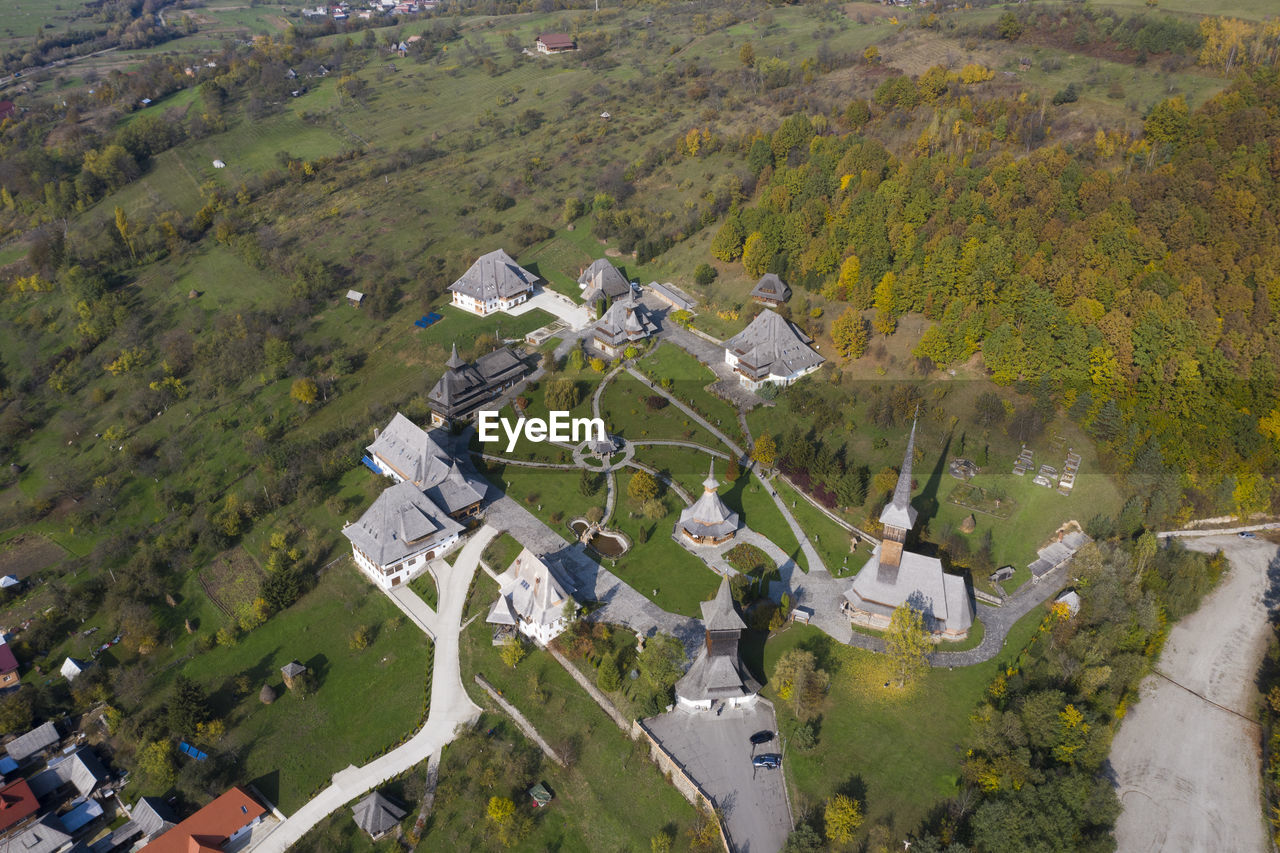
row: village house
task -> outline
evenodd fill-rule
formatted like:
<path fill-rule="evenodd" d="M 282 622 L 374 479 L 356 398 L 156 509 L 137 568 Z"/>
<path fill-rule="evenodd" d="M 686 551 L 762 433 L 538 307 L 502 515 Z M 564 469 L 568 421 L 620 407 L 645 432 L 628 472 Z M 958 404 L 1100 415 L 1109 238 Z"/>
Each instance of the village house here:
<path fill-rule="evenodd" d="M 914 422 L 893 497 L 880 514 L 884 539 L 873 549 L 872 556 L 855 577 L 851 587 L 845 594 L 841 607 L 854 624 L 883 630 L 889 626 L 893 610 L 905 603 L 923 615 L 926 631 L 951 641 L 965 638 L 974 620 L 974 607 L 963 577 L 944 573 L 940 560 L 904 550 L 905 541 L 917 518 L 917 511 L 910 503 L 915 431 Z"/>
<path fill-rule="evenodd" d="M 6 834 L 28 824 L 40 809 L 38 800 L 27 781 L 23 779 L 18 780 L 0 788 L 0 835 Z"/>
<path fill-rule="evenodd" d="M 23 831 L 0 842 L 0 852 L 5 853 L 76 853 L 90 849 L 74 842 L 72 836 L 61 826 L 61 822 L 55 814 L 49 813 L 26 827 Z"/>
<path fill-rule="evenodd" d="M 5 747 L 8 756 L 19 765 L 55 746 L 62 740 L 53 722 L 47 721 L 36 728 L 10 741 Z"/>
<path fill-rule="evenodd" d="M 578 608 L 572 597 L 572 592 L 575 588 L 570 570 L 561 561 L 548 555 L 538 557 L 525 548 L 508 569 L 499 577 L 500 591 L 497 601 L 492 605 L 486 622 L 493 625 L 511 627 L 543 646 L 568 627 L 571 615 Z"/>
<path fill-rule="evenodd" d="M 504 250 L 499 249 L 482 256 L 447 289 L 452 293 L 452 305 L 483 317 L 501 311 L 507 311 L 532 297 L 537 277 L 517 264 Z"/>
<path fill-rule="evenodd" d="M 614 302 L 594 326 L 592 332 L 592 343 L 609 358 L 616 357 L 625 350 L 627 346 L 645 340 L 657 331 L 657 327 L 650 317 L 648 310 L 634 296 L 629 294 L 626 299 Z"/>
<path fill-rule="evenodd" d="M 602 299 L 612 301 L 631 295 L 632 287 L 620 270 L 606 259 L 602 258 L 595 261 L 583 270 L 578 279 L 579 288 L 583 290 L 582 296 L 584 303 L 590 304 Z"/>
<path fill-rule="evenodd" d="M 532 369 L 528 362 L 509 348 L 504 347 L 479 357 L 473 365 L 460 359 L 455 344 L 450 358 L 446 363 L 446 371 L 428 394 L 433 426 L 446 426 L 469 419 L 481 407 L 499 398 L 503 392 L 519 383 Z"/>
<path fill-rule="evenodd" d="M 714 460 L 704 483 L 704 494 L 690 506 L 683 510 L 675 526 L 675 532 L 696 545 L 720 545 L 734 537 L 739 527 L 739 516 L 727 507 L 717 493 L 719 482 L 714 478 Z"/>
<path fill-rule="evenodd" d="M 722 707 L 740 708 L 753 706 L 761 689 L 741 660 L 738 647 L 741 632 L 747 627 L 735 609 L 728 578 L 723 578 L 714 599 L 700 604 L 705 630 L 705 641 L 689 670 L 675 685 L 676 702 L 683 709 L 693 711 L 710 711 L 718 701 Z"/>
<path fill-rule="evenodd" d="M 381 588 L 388 589 L 410 580 L 425 570 L 430 560 L 443 554 L 458 543 L 464 528 L 411 482 L 403 481 L 384 490 L 357 522 L 344 526 L 342 533 L 352 543 L 354 561 L 368 577 Z"/>
<path fill-rule="evenodd" d="M 473 518 L 479 514 L 484 490 L 468 481 L 455 460 L 428 433 L 398 412 L 383 431 L 375 433 L 375 441 L 366 448 L 368 454 L 364 460 L 367 467 L 396 481 L 412 483 L 453 519 Z"/>
<path fill-rule="evenodd" d="M 774 308 L 780 307 L 790 299 L 792 291 L 776 274 L 768 273 L 762 276 L 750 293 L 750 297 L 756 302 Z"/>
<path fill-rule="evenodd" d="M 143 853 L 217 853 L 245 836 L 268 811 L 243 789 L 237 786 L 232 788 L 143 847 Z"/>
<path fill-rule="evenodd" d="M 19 684 L 20 679 L 18 662 L 11 647 L 2 633 L 0 633 L 0 691 L 15 687 Z"/>
<path fill-rule="evenodd" d="M 771 310 L 765 309 L 740 333 L 724 343 L 726 363 L 737 373 L 741 384 L 754 391 L 766 382 L 786 386 L 817 369 L 826 360 L 810 347 L 812 340 L 794 325 Z"/>
<path fill-rule="evenodd" d="M 82 748 L 67 756 L 60 756 L 51 761 L 46 769 L 28 780 L 31 788 L 37 797 L 42 800 L 65 787 L 70 787 L 78 797 L 87 797 L 110 775 L 93 750 L 88 748 Z"/>
<path fill-rule="evenodd" d="M 573 51 L 577 49 L 576 42 L 568 35 L 564 33 L 543 33 L 538 36 L 535 43 L 537 51 L 544 54 L 554 54 Z"/>

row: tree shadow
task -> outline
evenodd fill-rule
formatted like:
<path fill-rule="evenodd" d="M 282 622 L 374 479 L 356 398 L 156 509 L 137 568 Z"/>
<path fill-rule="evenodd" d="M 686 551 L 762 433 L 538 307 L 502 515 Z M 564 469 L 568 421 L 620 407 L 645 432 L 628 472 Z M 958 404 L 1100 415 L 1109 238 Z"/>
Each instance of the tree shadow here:
<path fill-rule="evenodd" d="M 279 770 L 273 770 L 249 781 L 251 785 L 273 804 L 279 804 L 280 783 Z"/>
<path fill-rule="evenodd" d="M 314 689 L 318 690 L 322 687 L 330 669 L 328 658 L 323 654 L 317 654 L 304 663 L 308 670 L 307 675 Z"/>

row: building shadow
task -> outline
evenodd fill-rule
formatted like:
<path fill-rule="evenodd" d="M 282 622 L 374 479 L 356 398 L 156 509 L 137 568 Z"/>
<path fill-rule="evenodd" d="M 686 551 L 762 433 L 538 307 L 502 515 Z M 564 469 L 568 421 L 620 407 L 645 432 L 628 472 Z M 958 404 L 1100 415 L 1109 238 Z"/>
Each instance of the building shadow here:
<path fill-rule="evenodd" d="M 927 480 L 921 492 L 910 502 L 919 515 L 914 529 L 917 533 L 937 517 L 940 507 L 939 492 L 946 469 L 946 462 L 955 430 L 948 431 L 947 437 Z"/>

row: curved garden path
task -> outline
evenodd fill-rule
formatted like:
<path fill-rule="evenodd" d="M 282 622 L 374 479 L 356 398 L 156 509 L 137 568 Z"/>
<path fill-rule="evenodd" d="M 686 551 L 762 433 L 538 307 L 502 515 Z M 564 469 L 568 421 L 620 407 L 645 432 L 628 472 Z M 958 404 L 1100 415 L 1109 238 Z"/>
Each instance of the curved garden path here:
<path fill-rule="evenodd" d="M 283 853 L 323 819 L 355 798 L 427 759 L 454 739 L 459 727 L 473 723 L 481 711 L 465 692 L 460 675 L 459 639 L 462 613 L 468 589 L 484 548 L 499 532 L 486 524 L 469 539 L 450 570 L 440 572 L 430 710 L 425 724 L 404 744 L 360 767 L 351 766 L 333 775 L 331 784 L 277 826 L 254 847 L 254 853 Z"/>

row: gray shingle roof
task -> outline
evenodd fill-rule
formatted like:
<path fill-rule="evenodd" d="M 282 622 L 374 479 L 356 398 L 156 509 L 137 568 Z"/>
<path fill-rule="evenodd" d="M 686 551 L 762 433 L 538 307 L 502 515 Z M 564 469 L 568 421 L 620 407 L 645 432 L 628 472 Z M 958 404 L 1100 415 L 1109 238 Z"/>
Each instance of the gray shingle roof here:
<path fill-rule="evenodd" d="M 80 796 L 87 796 L 108 776 L 108 772 L 91 749 L 84 748 L 71 755 L 51 763 L 49 768 L 29 780 L 29 784 L 37 798 L 41 798 L 67 784 L 73 785 Z"/>
<path fill-rule="evenodd" d="M 756 379 L 763 379 L 769 376 L 792 377 L 813 369 L 826 360 L 809 347 L 812 339 L 772 310 L 765 309 L 740 333 L 725 342 L 726 349 L 737 357 L 742 368 Z"/>
<path fill-rule="evenodd" d="M 71 841 L 71 837 L 56 824 L 57 818 L 54 814 L 48 814 L 22 832 L 0 841 L 0 853 L 60 853 Z"/>
<path fill-rule="evenodd" d="M 739 515 L 728 508 L 717 494 L 718 483 L 713 474 L 714 462 L 711 462 L 712 469 L 704 483 L 704 493 L 696 502 L 682 511 L 676 527 L 697 538 L 718 538 L 737 530 L 739 526 Z"/>
<path fill-rule="evenodd" d="M 358 827 L 375 838 L 394 828 L 405 816 L 406 810 L 392 802 L 377 791 L 373 791 L 353 806 L 353 817 Z"/>
<path fill-rule="evenodd" d="M 281 668 L 282 674 L 287 677 L 292 678 L 307 671 L 307 667 L 296 661 L 292 661 Z"/>
<path fill-rule="evenodd" d="M 404 479 L 413 483 L 426 493 L 429 498 L 452 514 L 482 501 L 482 493 L 466 479 L 456 462 L 428 433 L 398 412 L 367 450 L 382 463 L 389 466 Z"/>
<path fill-rule="evenodd" d="M 504 250 L 498 249 L 478 258 L 466 272 L 447 289 L 452 292 L 459 292 L 479 300 L 504 299 L 532 289 L 537 277 L 517 264 Z"/>
<path fill-rule="evenodd" d="M 344 528 L 343 533 L 355 547 L 380 566 L 389 566 L 409 556 L 431 548 L 435 542 L 464 529 L 411 482 L 400 482 L 384 490 L 358 521 Z"/>
<path fill-rule="evenodd" d="M 594 337 L 610 345 L 617 346 L 625 342 L 637 341 L 645 339 L 656 331 L 656 326 L 650 318 L 648 310 L 632 296 L 623 300 L 615 301 L 594 326 Z"/>
<path fill-rule="evenodd" d="M 654 281 L 649 283 L 648 288 L 662 298 L 681 309 L 691 311 L 696 307 L 696 302 L 670 283 L 661 283 Z"/>
<path fill-rule="evenodd" d="M 158 797 L 142 797 L 133 808 L 131 817 L 132 821 L 145 837 L 152 837 L 164 832 L 176 825 L 178 821 L 177 817 L 166 803 Z"/>
<path fill-rule="evenodd" d="M 879 518 L 882 524 L 908 530 L 913 527 L 918 514 L 916 509 L 910 503 L 913 462 L 914 460 L 914 441 L 917 424 L 913 421 L 908 443 L 896 486 L 891 501 L 883 509 Z"/>
<path fill-rule="evenodd" d="M 566 602 L 571 600 L 572 580 L 566 576 L 563 565 L 554 559 L 540 558 L 525 548 L 500 578 L 501 586 L 499 599 L 490 610 L 490 621 L 496 619 L 495 624 L 513 624 L 505 620 L 510 613 L 522 621 L 540 625 L 553 623 L 562 616 Z M 502 599 L 506 599 L 507 605 L 503 605 Z"/>
<path fill-rule="evenodd" d="M 768 273 L 761 277 L 751 292 L 750 297 L 754 299 L 765 299 L 782 302 L 786 302 L 791 297 L 791 289 L 776 274 Z"/>
<path fill-rule="evenodd" d="M 945 573 L 939 560 L 904 550 L 898 567 L 880 565 L 880 546 L 876 546 L 871 558 L 858 573 L 845 597 L 853 606 L 878 612 L 891 611 L 905 602 L 925 615 L 926 627 L 933 631 L 948 630 L 955 631 L 966 630 L 972 625 L 973 612 L 963 578 Z"/>
<path fill-rule="evenodd" d="M 11 758 L 20 763 L 39 752 L 59 742 L 61 738 L 52 722 L 45 722 L 40 726 L 15 739 L 6 745 L 6 751 Z"/>
<path fill-rule="evenodd" d="M 504 387 L 518 380 L 530 370 L 530 366 L 507 346 L 479 357 L 474 364 L 468 364 L 456 358 L 456 348 L 446 370 L 428 395 L 428 399 L 434 409 L 447 413 L 450 417 L 464 415 L 496 397 Z"/>
<path fill-rule="evenodd" d="M 584 300 L 589 301 L 596 296 L 601 295 L 613 299 L 628 295 L 631 291 L 630 283 L 616 267 L 606 259 L 602 258 L 593 262 L 579 277 L 578 283 L 585 286 Z"/>
<path fill-rule="evenodd" d="M 745 630 L 746 626 L 734 606 L 728 578 L 723 578 L 714 598 L 710 601 L 703 601 L 700 606 L 705 627 L 707 631 Z"/>

